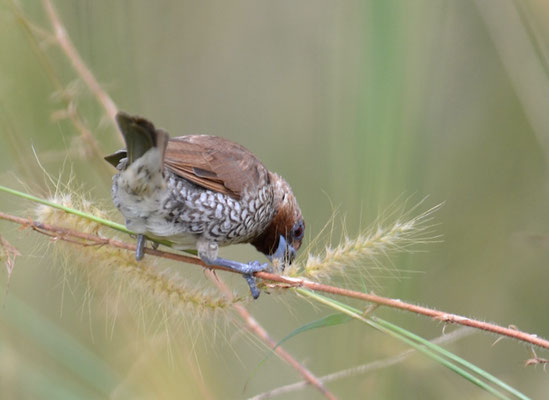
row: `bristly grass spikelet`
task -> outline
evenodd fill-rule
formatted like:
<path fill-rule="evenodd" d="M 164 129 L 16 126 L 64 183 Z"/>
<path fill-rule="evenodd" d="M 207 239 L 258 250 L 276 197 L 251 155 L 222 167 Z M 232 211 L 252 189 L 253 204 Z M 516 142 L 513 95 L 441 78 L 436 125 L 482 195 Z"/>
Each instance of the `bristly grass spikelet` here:
<path fill-rule="evenodd" d="M 216 314 L 227 309 L 234 303 L 243 300 L 236 295 L 230 300 L 212 290 L 201 288 L 192 288 L 175 272 L 157 267 L 155 258 L 137 262 L 132 252 L 106 245 L 99 245 L 73 241 L 62 248 L 70 251 L 70 268 L 76 267 L 78 273 L 83 275 L 92 287 L 87 289 L 92 292 L 100 292 L 106 296 L 119 297 L 114 299 L 105 299 L 109 303 L 116 303 L 121 299 L 132 299 L 124 302 L 140 313 L 148 307 L 167 320 L 175 320 L 181 322 L 182 319 L 194 318 L 212 312 Z M 43 205 L 38 205 L 35 209 L 36 219 L 40 222 L 62 227 L 79 232 L 91 234 L 106 238 L 114 238 L 110 235 L 112 231 L 97 223 L 82 217 Z M 95 216 L 105 218 L 108 214 L 75 193 L 58 194 L 51 199 L 52 202 L 76 209 Z"/>
<path fill-rule="evenodd" d="M 385 266 L 390 265 L 390 256 L 397 253 L 413 251 L 413 245 L 431 243 L 441 239 L 432 233 L 432 214 L 440 208 L 441 203 L 416 216 L 412 217 L 410 215 L 420 204 L 407 211 L 399 213 L 398 217 L 393 216 L 396 212 L 389 213 L 387 217 L 378 219 L 372 226 L 353 238 L 349 238 L 345 233 L 340 243 L 334 246 L 328 243 L 320 254 L 309 253 L 306 259 L 291 266 L 287 272 L 289 276 L 306 278 L 312 280 L 325 282 L 337 275 L 358 275 L 371 282 L 373 278 L 369 266 Z M 392 219 L 393 223 L 386 220 Z M 387 261 L 383 262 L 384 257 Z"/>

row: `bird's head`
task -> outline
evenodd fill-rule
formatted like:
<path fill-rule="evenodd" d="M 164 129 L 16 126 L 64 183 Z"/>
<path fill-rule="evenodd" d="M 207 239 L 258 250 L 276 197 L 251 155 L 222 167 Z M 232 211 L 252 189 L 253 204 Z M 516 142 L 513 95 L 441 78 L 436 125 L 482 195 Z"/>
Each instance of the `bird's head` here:
<path fill-rule="evenodd" d="M 296 251 L 300 248 L 304 236 L 305 226 L 301 211 L 291 188 L 287 182 L 277 174 L 271 173 L 270 175 L 271 183 L 274 188 L 274 204 L 276 211 L 274 216 L 270 223 L 261 235 L 258 236 L 252 243 L 258 250 L 266 255 L 272 261 L 276 259 L 282 261 L 281 265 L 292 262 L 296 255 Z"/>

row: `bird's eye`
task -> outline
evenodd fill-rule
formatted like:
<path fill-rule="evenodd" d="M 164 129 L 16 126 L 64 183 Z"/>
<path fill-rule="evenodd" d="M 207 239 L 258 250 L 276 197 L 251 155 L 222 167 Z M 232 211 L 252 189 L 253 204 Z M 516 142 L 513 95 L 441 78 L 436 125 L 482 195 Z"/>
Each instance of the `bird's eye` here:
<path fill-rule="evenodd" d="M 304 223 L 301 221 L 300 221 L 296 223 L 293 228 L 293 232 L 292 232 L 294 240 L 302 240 L 302 239 L 304 235 Z"/>

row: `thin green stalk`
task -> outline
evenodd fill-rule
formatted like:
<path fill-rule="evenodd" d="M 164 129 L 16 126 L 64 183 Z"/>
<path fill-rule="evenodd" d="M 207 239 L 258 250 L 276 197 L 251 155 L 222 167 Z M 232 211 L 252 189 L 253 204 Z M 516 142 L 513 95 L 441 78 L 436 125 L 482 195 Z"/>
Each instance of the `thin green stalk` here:
<path fill-rule="evenodd" d="M 451 370 L 500 399 L 510 399 L 509 397 L 492 387 L 482 380 L 454 363 L 457 363 L 472 370 L 488 381 L 515 396 L 523 400 L 529 400 L 529 398 L 485 371 L 432 343 L 406 330 L 381 319 L 375 317 L 365 318 L 362 314 L 360 310 L 338 301 L 316 293 L 304 288 L 296 288 L 297 292 L 365 323 L 380 331 L 385 333 L 409 345 L 419 352 L 420 352 L 440 363 Z"/>
<path fill-rule="evenodd" d="M 516 396 L 518 398 L 524 400 L 530 400 L 530 398 L 484 370 L 439 346 L 438 346 L 427 340 L 417 335 L 387 321 L 376 317 L 371 317 L 376 322 L 389 328 L 402 333 L 425 346 L 440 353 L 444 356 L 468 368 L 482 377 L 487 380 Z"/>
<path fill-rule="evenodd" d="M 13 195 L 30 200 L 37 203 L 41 204 L 67 212 L 92 221 L 130 235 L 135 235 L 135 233 L 127 229 L 124 225 L 102 218 L 92 215 L 76 209 L 64 206 L 48 200 L 44 199 L 13 189 L 0 185 L 0 190 Z M 172 244 L 170 241 L 153 238 L 148 239 L 171 248 Z M 191 254 L 195 254 L 192 251 Z"/>
<path fill-rule="evenodd" d="M 22 192 L 0 185 L 0 190 L 32 201 L 41 204 L 54 208 L 59 209 L 64 211 L 98 223 L 127 234 L 135 234 L 124 226 L 115 222 L 108 220 L 68 207 Z"/>

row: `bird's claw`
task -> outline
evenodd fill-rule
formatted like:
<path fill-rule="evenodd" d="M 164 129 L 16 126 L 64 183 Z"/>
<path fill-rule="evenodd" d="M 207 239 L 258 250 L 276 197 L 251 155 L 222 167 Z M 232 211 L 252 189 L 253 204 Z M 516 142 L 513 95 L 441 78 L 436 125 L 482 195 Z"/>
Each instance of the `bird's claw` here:
<path fill-rule="evenodd" d="M 257 272 L 265 271 L 268 267 L 268 263 L 261 263 L 257 260 L 253 261 L 250 261 L 247 265 L 248 271 L 245 273 L 250 274 Z"/>
<path fill-rule="evenodd" d="M 248 284 L 253 298 L 256 299 L 260 296 L 260 291 L 257 287 L 256 279 L 254 275 L 252 274 L 244 274 L 243 276 L 246 280 Z"/>
<path fill-rule="evenodd" d="M 248 284 L 253 298 L 256 299 L 260 296 L 260 291 L 257 287 L 256 277 L 252 273 L 263 271 L 268 268 L 268 263 L 261 263 L 257 260 L 251 261 L 247 264 L 247 272 L 242 275 L 246 280 Z"/>

